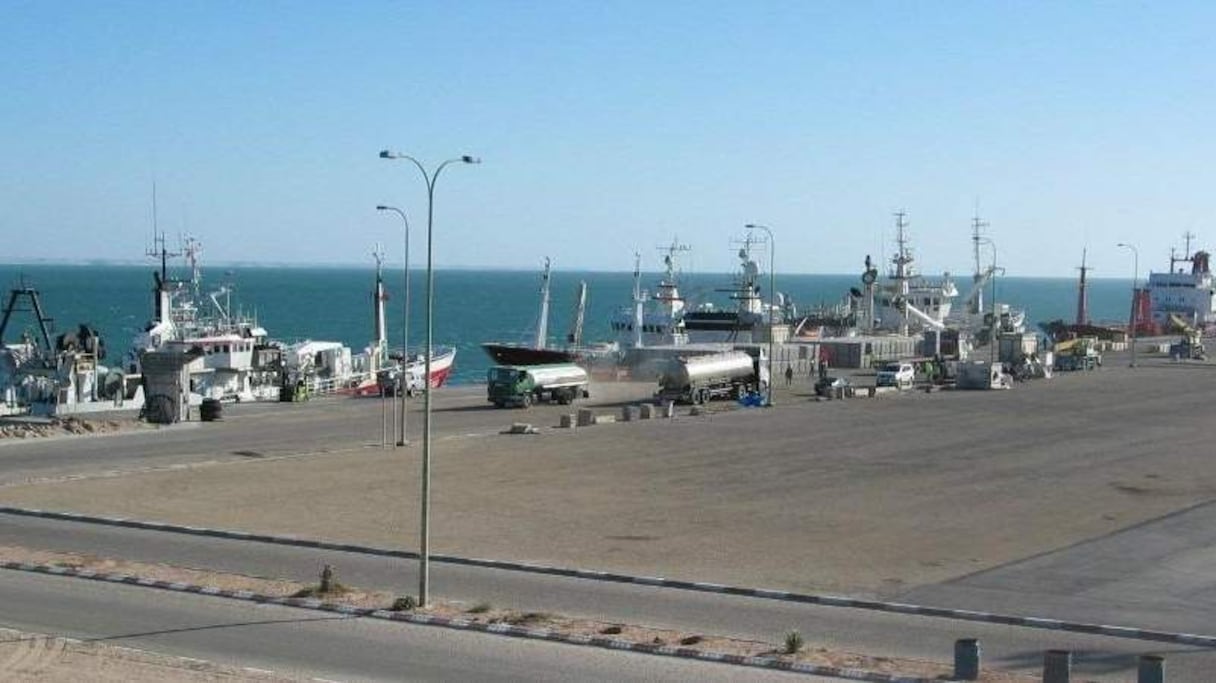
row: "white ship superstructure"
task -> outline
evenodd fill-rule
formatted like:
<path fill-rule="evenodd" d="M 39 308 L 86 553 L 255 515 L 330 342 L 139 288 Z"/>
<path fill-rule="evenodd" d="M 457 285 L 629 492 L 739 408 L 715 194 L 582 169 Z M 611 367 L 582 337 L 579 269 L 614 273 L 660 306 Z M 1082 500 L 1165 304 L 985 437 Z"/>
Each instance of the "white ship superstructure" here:
<path fill-rule="evenodd" d="M 632 306 L 622 309 L 612 318 L 611 326 L 620 348 L 677 345 L 686 344 L 689 340 L 685 330 L 684 316 L 686 303 L 678 288 L 677 255 L 690 249 L 673 239 L 672 245 L 664 248 L 664 273 L 653 295 L 641 288 L 640 255 L 635 254 L 634 284 Z"/>
<path fill-rule="evenodd" d="M 1147 284 L 1153 323 L 1164 328 L 1170 324 L 1170 315 L 1177 316 L 1195 328 L 1204 328 L 1216 322 L 1216 286 L 1210 268 L 1210 254 L 1204 250 L 1191 253 L 1191 242 L 1195 236 L 1189 232 L 1184 235 L 1186 246 L 1182 257 L 1171 251 L 1169 272 L 1150 272 Z"/>
<path fill-rule="evenodd" d="M 891 261 L 892 265 L 885 282 L 879 283 L 875 286 L 873 309 L 873 324 L 876 329 L 895 332 L 905 335 L 917 333 L 926 329 L 942 330 L 945 326 L 944 322 L 951 312 L 953 299 L 958 296 L 958 290 L 947 272 L 939 279 L 931 279 L 920 275 L 914 264 L 915 260 L 908 245 L 906 214 L 902 211 L 895 214 L 897 233 L 897 252 Z"/>

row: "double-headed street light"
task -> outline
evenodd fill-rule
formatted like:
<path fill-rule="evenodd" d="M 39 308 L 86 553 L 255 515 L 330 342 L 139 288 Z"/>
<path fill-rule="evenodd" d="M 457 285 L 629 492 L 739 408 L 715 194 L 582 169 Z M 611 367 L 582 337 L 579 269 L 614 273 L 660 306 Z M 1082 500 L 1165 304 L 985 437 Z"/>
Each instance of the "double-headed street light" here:
<path fill-rule="evenodd" d="M 414 157 L 382 149 L 378 156 L 383 159 L 405 160 L 413 163 L 422 175 L 426 184 L 428 199 L 426 277 L 426 338 L 424 367 L 425 383 L 421 488 L 420 536 L 419 549 L 419 586 L 418 607 L 426 606 L 428 600 L 429 570 L 429 524 L 432 394 L 430 386 L 433 350 L 433 215 L 435 184 L 440 173 L 449 165 L 454 163 L 479 164 L 481 159 L 466 155 L 444 161 L 429 174 L 424 165 Z"/>
<path fill-rule="evenodd" d="M 410 230 L 408 218 L 404 211 L 396 207 L 383 205 L 379 205 L 375 207 L 379 211 L 391 211 L 397 213 L 403 221 L 405 230 L 404 235 L 404 286 L 402 354 L 399 391 L 401 432 L 397 441 L 396 446 L 403 447 L 409 444 L 406 427 L 407 413 L 406 399 L 409 393 L 408 360 L 409 302 L 410 298 L 409 253 L 410 242 L 409 237 Z"/>
<path fill-rule="evenodd" d="M 1138 250 L 1134 245 L 1127 243 L 1117 243 L 1118 247 L 1126 248 L 1132 250 L 1133 256 L 1132 303 L 1130 321 L 1130 342 L 1131 348 L 1130 363 L 1130 367 L 1136 367 L 1136 346 L 1138 315 L 1138 303 L 1137 299 L 1138 279 Z"/>
<path fill-rule="evenodd" d="M 775 297 L 775 275 L 774 264 L 775 246 L 773 236 L 769 227 L 758 224 L 748 224 L 744 226 L 749 230 L 759 229 L 766 233 L 770 249 L 769 269 L 770 275 L 768 334 L 768 356 L 767 367 L 769 376 L 767 389 L 766 406 L 773 407 L 773 387 L 774 379 L 773 373 L 774 323 L 776 314 Z"/>

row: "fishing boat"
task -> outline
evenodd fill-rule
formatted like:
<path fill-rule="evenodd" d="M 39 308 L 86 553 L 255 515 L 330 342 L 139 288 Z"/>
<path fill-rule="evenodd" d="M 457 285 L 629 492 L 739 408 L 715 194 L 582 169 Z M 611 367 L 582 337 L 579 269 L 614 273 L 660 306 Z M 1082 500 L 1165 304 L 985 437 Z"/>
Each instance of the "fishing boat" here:
<path fill-rule="evenodd" d="M 689 342 L 684 320 L 686 301 L 679 291 L 677 258 L 680 253 L 689 251 L 689 247 L 674 239 L 671 245 L 663 248 L 664 273 L 652 295 L 641 287 L 640 254 L 635 254 L 635 265 L 633 275 L 633 294 L 632 305 L 618 310 L 613 317 L 610 324 L 620 348 L 628 349 L 654 346 L 683 345 Z"/>
<path fill-rule="evenodd" d="M 771 338 L 785 339 L 788 334 L 787 312 L 788 306 L 783 295 L 777 294 L 771 306 L 762 299 L 759 281 L 759 268 L 750 251 L 755 242 L 749 233 L 744 239 L 738 254 L 740 265 L 730 288 L 719 290 L 728 293 L 732 305 L 728 308 L 718 308 L 711 302 L 706 302 L 684 312 L 682 319 L 689 343 L 748 343 L 765 341 Z"/>
<path fill-rule="evenodd" d="M 59 415 L 109 410 L 138 409 L 143 405 L 143 390 L 138 376 L 127 376 L 120 367 L 108 367 L 100 363 L 106 359 L 105 344 L 97 331 L 82 323 L 76 331 L 52 336 L 53 319 L 43 309 L 39 291 L 23 281 L 11 290 L 0 317 L 0 415 L 24 414 Z M 15 313 L 31 313 L 38 332 L 25 331 L 14 341 L 4 341 Z"/>
<path fill-rule="evenodd" d="M 927 330 L 942 330 L 951 311 L 953 299 L 958 296 L 958 290 L 947 272 L 938 280 L 919 275 L 908 241 L 906 213 L 896 212 L 896 237 L 897 251 L 891 261 L 892 266 L 884 282 L 877 279 L 877 272 L 867 256 L 863 280 L 866 287 L 865 301 L 867 309 L 863 315 L 871 329 L 894 332 L 905 336 Z"/>
<path fill-rule="evenodd" d="M 540 308 L 535 329 L 535 335 L 531 344 L 523 343 L 491 342 L 483 343 L 482 348 L 495 363 L 501 365 L 533 365 L 574 362 L 578 357 L 578 350 L 549 347 L 548 342 L 548 324 L 550 301 L 551 260 L 546 256 L 541 277 L 540 296 Z"/>

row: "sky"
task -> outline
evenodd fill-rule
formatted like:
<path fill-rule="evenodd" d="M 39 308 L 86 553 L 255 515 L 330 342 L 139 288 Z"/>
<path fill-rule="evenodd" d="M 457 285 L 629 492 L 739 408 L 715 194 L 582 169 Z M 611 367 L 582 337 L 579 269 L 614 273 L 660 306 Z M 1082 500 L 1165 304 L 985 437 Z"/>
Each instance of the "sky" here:
<path fill-rule="evenodd" d="M 1208 2 L 714 2 L 465 0 L 461 2 L 271 1 L 80 2 L 0 0 L 0 261 L 140 260 L 155 229 L 200 239 L 206 263 L 370 264 L 375 243 L 383 243 L 388 265 L 404 260 L 403 222 L 376 205 L 397 205 L 410 217 L 410 264 L 425 264 L 428 200 L 426 180 L 409 162 L 377 158 L 383 148 L 414 156 L 428 168 L 469 153 L 484 163 L 448 165 L 434 184 L 432 250 L 436 267 L 539 268 L 547 255 L 556 269 L 630 271 L 637 252 L 646 271 L 661 269 L 659 247 L 676 239 L 689 246 L 684 270 L 729 272 L 747 223 L 768 225 L 777 273 L 858 273 L 867 254 L 888 259 L 893 249 L 895 211 L 906 210 L 913 251 L 926 274 L 971 272 L 971 219 L 978 214 L 987 224 L 983 261 L 997 260 L 1009 275 L 1074 277 L 1084 248 L 1097 277 L 1125 277 L 1165 269 L 1184 232 L 1193 231 L 1201 248 L 1216 246 L 1212 216 L 1216 62 L 1212 57 L 1216 4 Z M 757 252 L 766 271 L 770 249 Z"/>

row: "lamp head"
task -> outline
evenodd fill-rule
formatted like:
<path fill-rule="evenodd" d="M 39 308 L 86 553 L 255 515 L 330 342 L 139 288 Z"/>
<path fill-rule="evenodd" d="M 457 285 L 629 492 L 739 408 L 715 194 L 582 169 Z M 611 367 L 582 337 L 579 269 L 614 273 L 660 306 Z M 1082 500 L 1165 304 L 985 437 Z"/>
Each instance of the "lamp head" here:
<path fill-rule="evenodd" d="M 391 208 L 390 207 L 383 205 L 377 205 L 375 210 L 382 211 L 388 210 Z"/>
<path fill-rule="evenodd" d="M 386 159 L 391 159 L 396 158 L 396 155 L 388 149 L 379 151 L 379 158 Z"/>
<path fill-rule="evenodd" d="M 467 164 L 481 164 L 481 158 L 468 155 L 464 155 L 461 157 L 461 161 Z"/>

